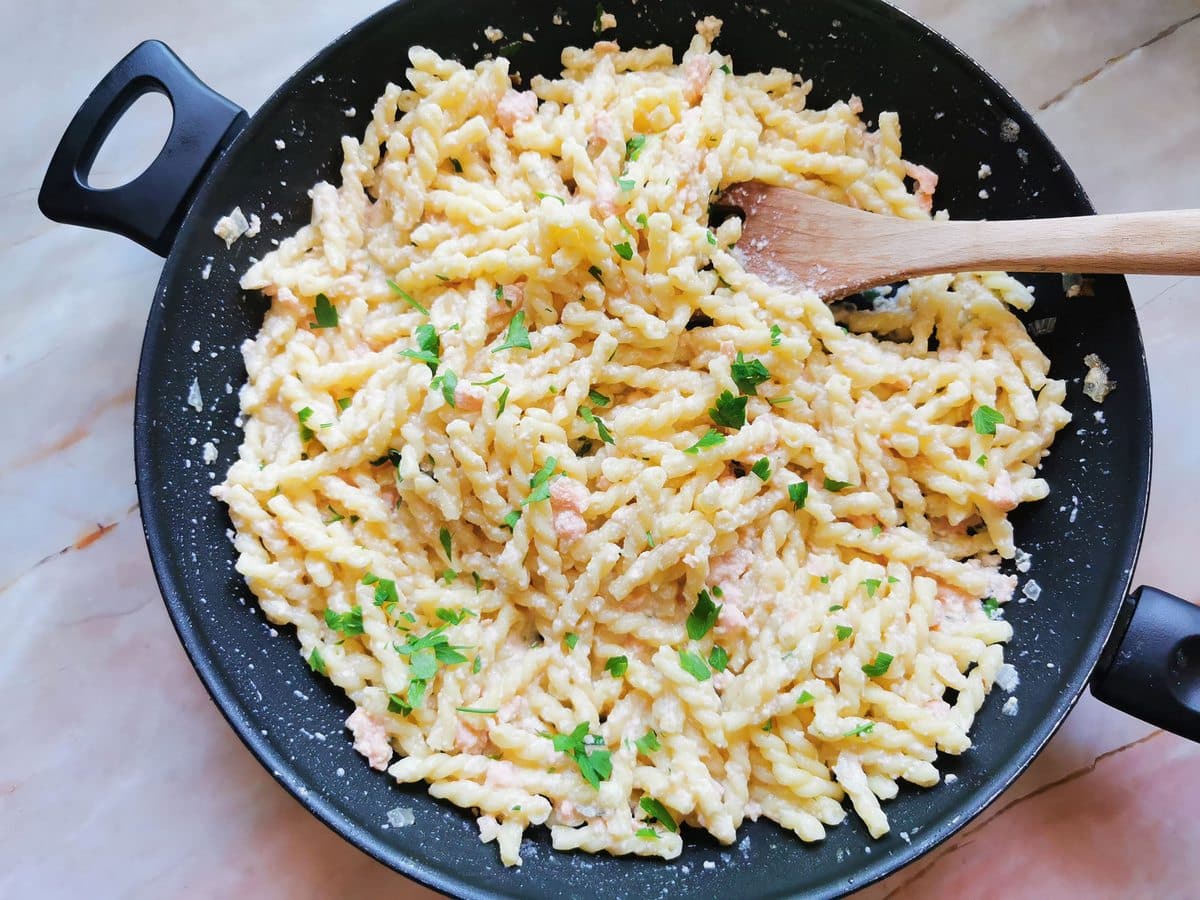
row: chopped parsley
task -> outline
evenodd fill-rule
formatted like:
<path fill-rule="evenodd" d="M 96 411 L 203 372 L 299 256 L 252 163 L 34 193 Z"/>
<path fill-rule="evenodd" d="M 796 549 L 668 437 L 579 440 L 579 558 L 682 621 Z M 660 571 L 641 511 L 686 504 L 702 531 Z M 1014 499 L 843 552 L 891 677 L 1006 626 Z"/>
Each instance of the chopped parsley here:
<path fill-rule="evenodd" d="M 434 327 L 427 323 L 419 326 L 415 329 L 414 333 L 418 346 L 417 350 L 409 349 L 401 351 L 399 355 L 426 363 L 435 375 L 440 361 L 440 339 Z"/>
<path fill-rule="evenodd" d="M 505 410 L 510 391 L 510 388 L 506 385 L 499 398 L 497 404 L 497 416 L 501 415 Z"/>
<path fill-rule="evenodd" d="M 297 418 L 300 424 L 299 433 L 302 442 L 310 441 L 314 436 L 314 432 L 306 424 L 313 414 L 313 410 L 306 406 L 297 412 Z"/>
<path fill-rule="evenodd" d="M 717 242 L 716 238 L 711 229 L 706 229 L 706 239 L 709 244 L 715 246 Z"/>
<path fill-rule="evenodd" d="M 782 329 L 776 323 L 770 326 L 770 340 L 771 346 L 777 346 L 781 343 L 782 337 Z"/>
<path fill-rule="evenodd" d="M 981 454 L 975 461 L 978 466 L 982 467 L 986 467 L 988 460 L 988 456 L 985 454 Z"/>
<path fill-rule="evenodd" d="M 538 191 L 540 192 L 536 192 L 536 196 L 539 200 L 550 199 L 558 201 L 561 204 L 565 206 L 565 199 L 557 195 L 552 194 Z"/>
<path fill-rule="evenodd" d="M 456 707 L 457 712 L 471 714 L 490 715 L 498 713 L 498 708 L 484 708 L 462 707 Z"/>
<path fill-rule="evenodd" d="M 1004 415 L 992 407 L 984 405 L 975 410 L 972 417 L 973 424 L 976 432 L 982 435 L 996 435 L 996 425 L 1005 423 Z"/>
<path fill-rule="evenodd" d="M 793 402 L 795 397 L 789 396 L 781 396 L 783 397 L 769 398 L 768 403 L 773 406 L 778 406 Z"/>
<path fill-rule="evenodd" d="M 888 670 L 894 658 L 892 655 L 879 650 L 873 662 L 866 664 L 862 666 L 862 671 L 870 677 L 879 677 L 885 674 Z"/>
<path fill-rule="evenodd" d="M 731 376 L 740 393 L 746 395 L 756 395 L 756 387 L 770 378 L 770 373 L 761 360 L 757 359 L 746 360 L 740 350 L 731 366 Z"/>
<path fill-rule="evenodd" d="M 655 539 L 653 535 L 650 531 L 646 531 L 646 539 L 647 545 L 649 549 L 653 549 L 656 545 Z"/>
<path fill-rule="evenodd" d="M 409 305 L 426 316 L 430 315 L 429 310 L 417 301 L 392 280 L 388 278 L 387 283 L 388 287 Z"/>
<path fill-rule="evenodd" d="M 388 693 L 388 711 L 394 713 L 403 715 L 407 715 L 412 712 L 412 708 L 399 695 L 392 693 Z"/>
<path fill-rule="evenodd" d="M 728 64 L 723 64 L 718 68 L 726 74 L 732 74 L 732 70 Z"/>
<path fill-rule="evenodd" d="M 635 220 L 640 227 L 644 228 L 648 227 L 648 217 L 643 213 L 639 213 Z"/>
<path fill-rule="evenodd" d="M 826 490 L 833 492 L 839 492 L 845 488 L 851 486 L 851 483 L 838 481 L 830 478 L 826 476 L 823 481 L 823 485 Z"/>
<path fill-rule="evenodd" d="M 449 276 L 443 274 L 435 273 L 435 277 L 444 282 L 450 281 Z"/>
<path fill-rule="evenodd" d="M 556 751 L 567 753 L 575 762 L 584 778 L 593 788 L 598 790 L 600 782 L 609 778 L 612 772 L 611 753 L 607 750 L 590 749 L 603 744 L 603 738 L 589 734 L 589 722 L 581 722 L 569 735 L 558 735 L 543 734 L 551 739 Z"/>
<path fill-rule="evenodd" d="M 353 606 L 347 613 L 337 613 L 330 609 L 326 609 L 324 613 L 324 619 L 328 627 L 332 630 L 337 631 L 347 636 L 360 635 L 364 633 L 362 610 L 361 606 Z"/>
<path fill-rule="evenodd" d="M 803 690 L 796 700 L 796 705 L 805 705 L 812 702 L 814 700 L 814 696 L 807 690 Z"/>
<path fill-rule="evenodd" d="M 845 640 L 853 634 L 853 628 L 849 626 L 840 625 L 835 628 L 837 640 L 840 642 Z"/>
<path fill-rule="evenodd" d="M 645 145 L 647 138 L 643 135 L 635 135 L 626 141 L 626 158 L 631 161 L 636 161 Z"/>
<path fill-rule="evenodd" d="M 567 633 L 564 638 L 564 642 L 569 650 L 574 650 L 577 645 L 580 637 L 574 633 Z"/>
<path fill-rule="evenodd" d="M 610 431 L 600 418 L 595 415 L 592 409 L 584 406 L 580 406 L 577 411 L 579 416 L 587 423 L 596 425 L 599 436 L 604 443 L 615 444 L 615 440 Z"/>
<path fill-rule="evenodd" d="M 770 462 L 767 457 L 763 457 L 756 462 L 751 468 L 751 472 L 764 482 L 770 478 L 771 472 Z"/>
<path fill-rule="evenodd" d="M 724 435 L 710 428 L 704 435 L 691 446 L 684 450 L 685 453 L 693 454 L 697 454 L 702 450 L 721 445 L 727 440 Z"/>
<path fill-rule="evenodd" d="M 532 489 L 529 495 L 521 502 L 522 506 L 532 503 L 543 501 L 549 499 L 550 491 L 550 480 L 557 467 L 557 459 L 550 455 L 542 466 L 531 478 L 529 484 Z"/>
<path fill-rule="evenodd" d="M 437 618 L 451 625 L 458 625 L 467 618 L 475 615 L 473 612 L 464 608 L 457 611 L 440 607 L 435 610 L 435 614 Z"/>
<path fill-rule="evenodd" d="M 718 645 L 714 645 L 711 650 L 708 658 L 708 662 L 713 671 L 722 672 L 728 667 L 728 652 Z"/>
<path fill-rule="evenodd" d="M 521 517 L 522 513 L 520 510 L 512 510 L 502 518 L 502 524 L 512 530 Z"/>
<path fill-rule="evenodd" d="M 481 657 L 477 655 L 474 660 L 472 664 L 471 670 L 473 674 L 477 674 L 481 671 L 482 667 L 482 662 Z"/>
<path fill-rule="evenodd" d="M 492 350 L 493 354 L 506 349 L 514 349 L 519 348 L 532 349 L 527 328 L 525 324 L 525 311 L 518 311 L 510 322 L 503 342 Z"/>
<path fill-rule="evenodd" d="M 865 586 L 868 597 L 870 598 L 874 596 L 881 584 L 881 579 L 866 579 L 861 583 Z"/>
<path fill-rule="evenodd" d="M 853 737 L 871 733 L 875 726 L 875 722 L 868 722 L 860 724 L 850 731 L 846 732 L 842 737 Z"/>
<path fill-rule="evenodd" d="M 628 658 L 623 655 L 609 658 L 604 665 L 604 669 L 614 677 L 620 678 L 625 674 L 628 668 Z"/>
<path fill-rule="evenodd" d="M 461 163 L 458 159 L 454 158 L 449 158 L 455 173 L 462 173 L 463 169 Z"/>
<path fill-rule="evenodd" d="M 661 749 L 661 745 L 658 739 L 657 733 L 652 728 L 643 736 L 635 740 L 635 744 L 638 750 L 643 754 L 647 754 Z"/>
<path fill-rule="evenodd" d="M 430 386 L 435 389 L 440 388 L 441 393 L 446 403 L 452 408 L 456 407 L 455 393 L 458 381 L 457 375 L 451 369 L 446 368 L 443 373 L 432 380 Z"/>
<path fill-rule="evenodd" d="M 318 648 L 314 647 L 307 659 L 308 664 L 311 670 L 322 675 L 327 675 L 327 670 L 325 662 Z"/>
<path fill-rule="evenodd" d="M 648 827 L 639 828 L 635 833 L 635 836 L 642 839 L 659 840 L 659 835 L 655 829 Z"/>
<path fill-rule="evenodd" d="M 631 260 L 633 255 L 633 250 L 631 246 L 628 242 L 624 242 L 613 245 L 613 248 L 620 257 L 625 260 Z"/>
<path fill-rule="evenodd" d="M 605 407 L 612 401 L 607 396 L 594 390 L 589 390 L 588 397 L 591 402 L 597 406 L 601 407 Z"/>
<path fill-rule="evenodd" d="M 678 825 L 663 804 L 657 800 L 644 795 L 640 800 L 639 805 L 649 818 L 658 822 L 669 831 L 675 834 L 678 830 Z"/>
<path fill-rule="evenodd" d="M 622 192 L 630 192 L 635 186 L 635 181 L 632 179 L 618 177 L 615 181 Z"/>
<path fill-rule="evenodd" d="M 343 398 L 340 398 L 336 401 L 339 408 L 343 411 L 349 408 L 352 402 L 352 397 L 347 397 Z"/>
<path fill-rule="evenodd" d="M 479 595 L 482 584 L 482 580 L 477 572 L 472 571 L 471 575 L 474 583 L 475 593 Z"/>
<path fill-rule="evenodd" d="M 690 651 L 684 650 L 679 650 L 679 659 L 681 668 L 693 676 L 697 681 L 702 682 L 707 680 L 712 676 L 703 660 L 696 654 Z"/>
<path fill-rule="evenodd" d="M 452 538 L 448 528 L 443 526 L 439 530 L 439 541 L 444 551 L 448 561 L 452 561 Z"/>
<path fill-rule="evenodd" d="M 715 407 L 709 409 L 709 415 L 713 422 L 720 426 L 736 429 L 740 429 L 746 423 L 746 407 L 748 400 L 746 396 L 736 397 L 730 392 L 726 390 L 717 398 Z"/>
<path fill-rule="evenodd" d="M 476 386 L 490 386 L 500 381 L 505 377 L 503 373 L 484 381 L 476 381 L 471 383 Z"/>
<path fill-rule="evenodd" d="M 989 619 L 998 619 L 1000 611 L 1000 605 L 994 597 L 988 597 L 983 599 L 982 604 L 982 608 Z"/>
<path fill-rule="evenodd" d="M 700 590 L 696 604 L 686 620 L 687 633 L 692 640 L 699 640 L 713 628 L 721 611 L 721 605 L 714 604 L 707 590 Z"/>
<path fill-rule="evenodd" d="M 878 524 L 874 524 L 870 530 L 871 537 L 876 537 L 880 535 L 882 531 L 882 526 Z"/>
<path fill-rule="evenodd" d="M 792 502 L 795 509 L 799 510 L 804 508 L 810 487 L 806 481 L 801 481 L 795 483 L 789 484 L 787 489 L 789 498 Z"/>
<path fill-rule="evenodd" d="M 603 28 L 602 20 L 605 12 L 601 3 L 596 3 L 595 18 L 593 24 L 593 30 L 595 34 L 600 34 Z"/>
<path fill-rule="evenodd" d="M 832 605 L 828 608 L 828 612 L 833 612 L 841 610 L 845 608 L 842 604 L 836 604 Z M 822 583 L 827 583 L 828 579 L 826 575 L 822 580 Z"/>
<path fill-rule="evenodd" d="M 327 506 L 331 514 L 329 518 L 323 519 L 323 524 L 332 524 L 345 519 L 344 515 L 338 513 L 331 505 Z"/>
<path fill-rule="evenodd" d="M 513 41 L 503 46 L 497 51 L 498 55 L 502 56 L 506 58 L 510 58 L 523 48 L 524 44 L 520 41 Z"/>
<path fill-rule="evenodd" d="M 337 312 L 324 292 L 316 294 L 314 311 L 315 321 L 309 323 L 311 328 L 326 328 L 337 327 L 339 323 Z"/>
<path fill-rule="evenodd" d="M 597 265 L 593 265 L 588 268 L 588 273 L 602 285 L 604 284 L 603 276 L 601 271 Z"/>
<path fill-rule="evenodd" d="M 381 578 L 367 571 L 364 575 L 361 583 L 369 586 L 374 585 L 374 604 L 385 609 L 390 614 L 399 601 L 399 597 L 394 580 Z"/>

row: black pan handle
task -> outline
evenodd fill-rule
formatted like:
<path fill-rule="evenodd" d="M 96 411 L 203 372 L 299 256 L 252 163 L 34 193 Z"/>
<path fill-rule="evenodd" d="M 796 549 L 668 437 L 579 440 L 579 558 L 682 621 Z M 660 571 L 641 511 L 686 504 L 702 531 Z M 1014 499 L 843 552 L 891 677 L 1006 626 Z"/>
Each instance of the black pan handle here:
<path fill-rule="evenodd" d="M 1091 690 L 1098 699 L 1122 711 L 1191 740 L 1200 742 L 1200 607 L 1151 587 L 1141 587 L 1124 603 L 1112 636 L 1092 677 Z"/>
<path fill-rule="evenodd" d="M 42 213 L 54 221 L 107 230 L 124 235 L 158 254 L 166 257 L 196 189 L 209 167 L 249 121 L 245 111 L 208 87 L 162 42 L 151 40 L 139 44 L 101 80 L 71 121 L 54 154 L 37 198 Z M 140 97 L 152 91 L 167 95 L 173 110 L 172 128 L 160 153 L 142 174 L 121 187 L 103 190 L 90 187 L 86 181 L 100 147 L 124 112 Z"/>

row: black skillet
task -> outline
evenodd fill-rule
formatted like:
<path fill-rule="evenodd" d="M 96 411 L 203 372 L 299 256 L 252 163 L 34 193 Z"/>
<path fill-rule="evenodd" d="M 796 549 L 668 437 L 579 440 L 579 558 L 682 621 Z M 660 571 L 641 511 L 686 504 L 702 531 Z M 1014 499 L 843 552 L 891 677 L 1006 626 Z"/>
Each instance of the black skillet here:
<path fill-rule="evenodd" d="M 574 2 L 555 27 L 560 0 L 524 0 L 520 5 L 461 0 L 452 12 L 432 0 L 414 0 L 389 6 L 336 40 L 284 84 L 252 118 L 202 84 L 162 43 L 144 42 L 110 72 L 80 109 L 54 155 L 38 201 L 49 218 L 123 233 L 167 258 L 150 313 L 139 370 L 135 430 L 138 491 L 149 550 L 168 610 L 197 672 L 234 729 L 267 769 L 308 809 L 354 844 L 391 867 L 440 891 L 471 897 L 833 896 L 893 873 L 955 832 L 1013 782 L 1046 743 L 1090 679 L 1097 697 L 1157 725 L 1200 740 L 1200 610 L 1151 588 L 1126 596 L 1145 518 L 1150 472 L 1151 416 L 1144 352 L 1126 283 L 1119 277 L 1095 277 L 1093 298 L 1066 300 L 1058 276 L 1029 276 L 1039 300 L 1029 319 L 1056 318 L 1055 329 L 1039 338 L 1057 377 L 1069 379 L 1067 406 L 1074 416 L 1043 466 L 1053 494 L 1015 514 L 1018 545 L 1030 551 L 1041 598 L 1005 608 L 1016 634 L 1007 654 L 1021 673 L 1018 715 L 1001 715 L 1002 691 L 989 695 L 973 731 L 974 748 L 939 764 L 958 781 L 929 790 L 905 789 L 887 807 L 893 831 L 875 842 L 852 817 L 819 844 L 806 844 L 768 822 L 746 823 L 732 848 L 689 831 L 683 857 L 673 863 L 553 852 L 542 829 L 525 842 L 523 868 L 504 869 L 493 845 L 481 844 L 471 815 L 370 770 L 352 749 L 340 724 L 352 707 L 339 691 L 307 669 L 289 632 L 275 635 L 233 567 L 228 517 L 207 491 L 234 458 L 240 438 L 236 389 L 245 376 L 237 346 L 257 331 L 266 305 L 260 296 L 239 291 L 237 275 L 310 216 L 306 190 L 318 179 L 336 180 L 342 132 L 360 133 L 385 83 L 404 79 L 407 48 L 415 42 L 470 63 L 492 49 L 481 29 L 494 24 L 511 39 L 528 31 L 537 41 L 508 50 L 522 74 L 557 73 L 560 48 L 593 42 L 594 6 Z M 716 47 L 732 55 L 738 72 L 782 66 L 814 79 L 814 107 L 858 93 L 869 117 L 896 109 L 904 126 L 905 155 L 941 173 L 937 202 L 957 218 L 1050 217 L 1094 212 L 1074 176 L 1025 111 L 1001 87 L 947 41 L 880 1 L 814 0 L 808 2 L 707 0 L 698 6 L 605 0 L 620 24 L 603 35 L 627 46 L 667 43 L 682 52 L 698 15 L 716 14 L 726 22 Z M 143 175 L 123 187 L 103 192 L 86 187 L 87 172 L 110 128 L 132 101 L 149 90 L 167 94 L 175 119 L 163 152 Z M 211 229 L 235 204 L 262 217 L 262 233 L 226 249 Z M 1101 408 L 1080 394 L 1087 353 L 1107 361 L 1118 387 Z M 387 812 L 400 805 L 414 810 L 415 826 L 390 829 Z M 185 401 L 193 378 L 200 382 L 206 409 L 198 415 Z M 984 161 L 993 168 L 983 200 L 976 171 Z M 212 440 L 218 461 L 205 465 L 201 447 Z"/>

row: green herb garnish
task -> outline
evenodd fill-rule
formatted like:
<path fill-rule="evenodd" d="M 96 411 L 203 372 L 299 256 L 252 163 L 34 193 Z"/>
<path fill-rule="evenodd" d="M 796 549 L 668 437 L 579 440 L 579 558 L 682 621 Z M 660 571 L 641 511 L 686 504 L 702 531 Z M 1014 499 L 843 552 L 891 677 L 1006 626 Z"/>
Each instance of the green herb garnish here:
<path fill-rule="evenodd" d="M 684 650 L 679 650 L 679 659 L 681 668 L 693 676 L 697 681 L 702 682 L 707 680 L 712 676 L 703 660 L 696 654 L 690 651 Z"/>
<path fill-rule="evenodd" d="M 826 476 L 823 481 L 823 485 L 826 490 L 833 492 L 839 492 L 845 488 L 851 486 L 851 483 L 838 481 L 830 478 Z"/>
<path fill-rule="evenodd" d="M 708 657 L 708 662 L 710 666 L 714 671 L 721 672 L 727 668 L 729 659 L 727 651 L 719 645 L 714 645 L 712 648 Z"/>
<path fill-rule="evenodd" d="M 593 749 L 603 743 L 603 738 L 589 734 L 589 725 L 586 721 L 581 723 L 568 735 L 544 735 L 551 739 L 556 751 L 567 753 L 575 762 L 584 778 L 594 789 L 598 789 L 600 782 L 610 777 L 612 772 L 611 753 L 607 750 Z"/>
<path fill-rule="evenodd" d="M 388 287 L 409 305 L 426 316 L 430 315 L 429 310 L 417 301 L 410 295 L 396 284 L 393 280 L 389 279 L 387 281 Z"/>
<path fill-rule="evenodd" d="M 804 508 L 810 487 L 806 481 L 794 482 L 787 487 L 789 498 L 792 502 L 795 509 L 799 510 Z"/>
<path fill-rule="evenodd" d="M 628 242 L 624 242 L 613 245 L 613 248 L 620 257 L 625 260 L 631 260 L 633 255 L 633 250 L 631 246 Z"/>
<path fill-rule="evenodd" d="M 699 640 L 712 629 L 718 618 L 721 609 L 720 605 L 714 604 L 707 590 L 701 590 L 698 595 L 698 599 L 686 622 L 687 633 L 692 640 Z"/>
<path fill-rule="evenodd" d="M 324 293 L 316 294 L 314 311 L 315 321 L 309 323 L 311 328 L 329 328 L 339 326 L 338 313 Z"/>
<path fill-rule="evenodd" d="M 992 407 L 984 405 L 975 410 L 972 417 L 973 424 L 977 433 L 983 435 L 996 435 L 996 425 L 1005 423 L 1004 415 Z"/>
<path fill-rule="evenodd" d="M 763 457 L 756 462 L 751 468 L 751 472 L 764 482 L 770 478 L 771 472 L 770 462 L 767 457 Z"/>
<path fill-rule="evenodd" d="M 662 803 L 657 800 L 647 796 L 643 796 L 639 803 L 641 809 L 652 819 L 658 822 L 669 831 L 675 834 L 678 830 L 678 825 Z"/>
<path fill-rule="evenodd" d="M 330 629 L 340 632 L 347 636 L 360 635 L 364 633 L 362 610 L 361 606 L 353 606 L 347 613 L 337 613 L 330 609 L 326 609 L 324 613 L 325 622 Z"/>
<path fill-rule="evenodd" d="M 643 736 L 635 740 L 635 744 L 638 750 L 643 754 L 647 754 L 662 749 L 655 730 L 651 729 Z"/>
<path fill-rule="evenodd" d="M 853 627 L 840 625 L 835 628 L 836 637 L 839 642 L 843 641 L 850 637 L 853 633 Z"/>
<path fill-rule="evenodd" d="M 493 354 L 502 350 L 519 348 L 532 349 L 528 331 L 525 325 L 525 311 L 518 311 L 510 322 L 503 343 L 492 349 Z"/>
<path fill-rule="evenodd" d="M 757 359 L 746 360 L 740 350 L 731 366 L 731 376 L 740 393 L 746 395 L 757 395 L 756 387 L 770 378 L 770 373 L 761 360 Z"/>
<path fill-rule="evenodd" d="M 645 145 L 647 138 L 643 135 L 635 135 L 626 141 L 626 158 L 631 161 L 636 161 Z"/>
<path fill-rule="evenodd" d="M 713 422 L 718 425 L 735 429 L 740 429 L 745 423 L 748 398 L 744 396 L 736 397 L 729 391 L 725 391 L 717 398 L 715 407 L 709 409 L 709 415 Z"/>
<path fill-rule="evenodd" d="M 308 664 L 311 670 L 322 675 L 327 675 L 327 670 L 325 662 L 318 648 L 314 647 L 307 659 Z"/>
<path fill-rule="evenodd" d="M 873 662 L 866 664 L 862 666 L 862 671 L 870 677 L 879 677 L 885 674 L 888 670 L 894 658 L 892 655 L 885 652 L 879 651 L 876 656 Z"/>
<path fill-rule="evenodd" d="M 628 668 L 628 658 L 623 655 L 609 658 L 604 665 L 604 669 L 614 677 L 622 677 L 626 672 Z"/>

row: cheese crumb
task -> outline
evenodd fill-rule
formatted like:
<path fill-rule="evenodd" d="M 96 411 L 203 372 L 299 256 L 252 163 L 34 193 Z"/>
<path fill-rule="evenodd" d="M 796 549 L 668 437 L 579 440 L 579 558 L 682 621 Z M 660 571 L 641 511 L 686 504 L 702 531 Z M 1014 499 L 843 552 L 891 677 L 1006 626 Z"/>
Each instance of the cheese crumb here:
<path fill-rule="evenodd" d="M 1102 403 L 1115 387 L 1116 383 L 1108 378 L 1109 367 L 1095 354 L 1088 354 L 1082 362 L 1089 367 L 1083 383 L 1083 393 L 1097 403 Z"/>
<path fill-rule="evenodd" d="M 415 817 L 411 808 L 398 806 L 387 811 L 387 819 L 390 826 L 400 828 L 412 825 L 415 821 Z"/>
<path fill-rule="evenodd" d="M 1019 703 L 1018 699 L 1014 696 L 1008 698 L 1002 706 L 1001 711 L 1004 715 L 1011 716 L 1015 716 L 1017 715 Z"/>
<path fill-rule="evenodd" d="M 1020 127 L 1018 123 L 1010 118 L 1005 118 L 1000 125 L 1000 140 L 1007 143 L 1014 143 L 1018 139 L 1020 131 Z"/>
<path fill-rule="evenodd" d="M 282 150 L 286 147 L 285 142 L 281 139 L 277 139 L 273 142 L 277 150 Z"/>
<path fill-rule="evenodd" d="M 615 15 L 606 12 L 601 15 L 599 20 L 600 26 L 600 31 L 603 31 L 615 28 L 617 25 L 617 20 Z"/>
<path fill-rule="evenodd" d="M 1020 683 L 1019 676 L 1015 667 L 1008 663 L 1004 663 L 998 668 L 995 680 L 996 685 L 1007 693 L 1012 693 Z"/>
<path fill-rule="evenodd" d="M 270 215 L 271 220 L 278 224 L 282 224 L 283 218 L 281 214 L 277 212 Z"/>
<path fill-rule="evenodd" d="M 953 773 L 947 773 L 943 779 L 944 783 L 948 785 L 952 785 L 958 781 L 958 776 Z"/>
<path fill-rule="evenodd" d="M 210 465 L 218 459 L 218 452 L 215 446 L 210 440 L 204 443 L 202 450 L 202 459 L 204 463 Z"/>
<path fill-rule="evenodd" d="M 496 43 L 503 39 L 504 35 L 503 31 L 492 26 L 486 26 L 483 33 L 489 42 Z"/>
<path fill-rule="evenodd" d="M 199 383 L 197 378 L 194 378 L 189 389 L 187 403 L 191 406 L 198 412 L 203 412 L 203 405 Z M 198 342 L 193 343 L 193 351 L 198 351 Z"/>
<path fill-rule="evenodd" d="M 977 173 L 977 177 L 979 180 L 983 180 L 991 176 L 992 172 L 990 165 L 984 163 L 980 165 Z"/>
<path fill-rule="evenodd" d="M 228 249 L 248 230 L 250 225 L 239 207 L 235 207 L 229 214 L 220 218 L 214 226 L 213 233 L 224 240 Z"/>
<path fill-rule="evenodd" d="M 986 189 L 981 189 L 978 193 L 978 197 L 981 199 L 989 199 L 989 194 Z"/>
<path fill-rule="evenodd" d="M 260 233 L 261 227 L 261 219 L 255 214 L 251 214 L 248 227 L 245 232 L 245 237 L 255 237 Z"/>
<path fill-rule="evenodd" d="M 1022 588 L 1022 594 L 1030 600 L 1035 602 L 1039 598 L 1042 592 L 1042 588 L 1036 580 L 1030 579 Z"/>

